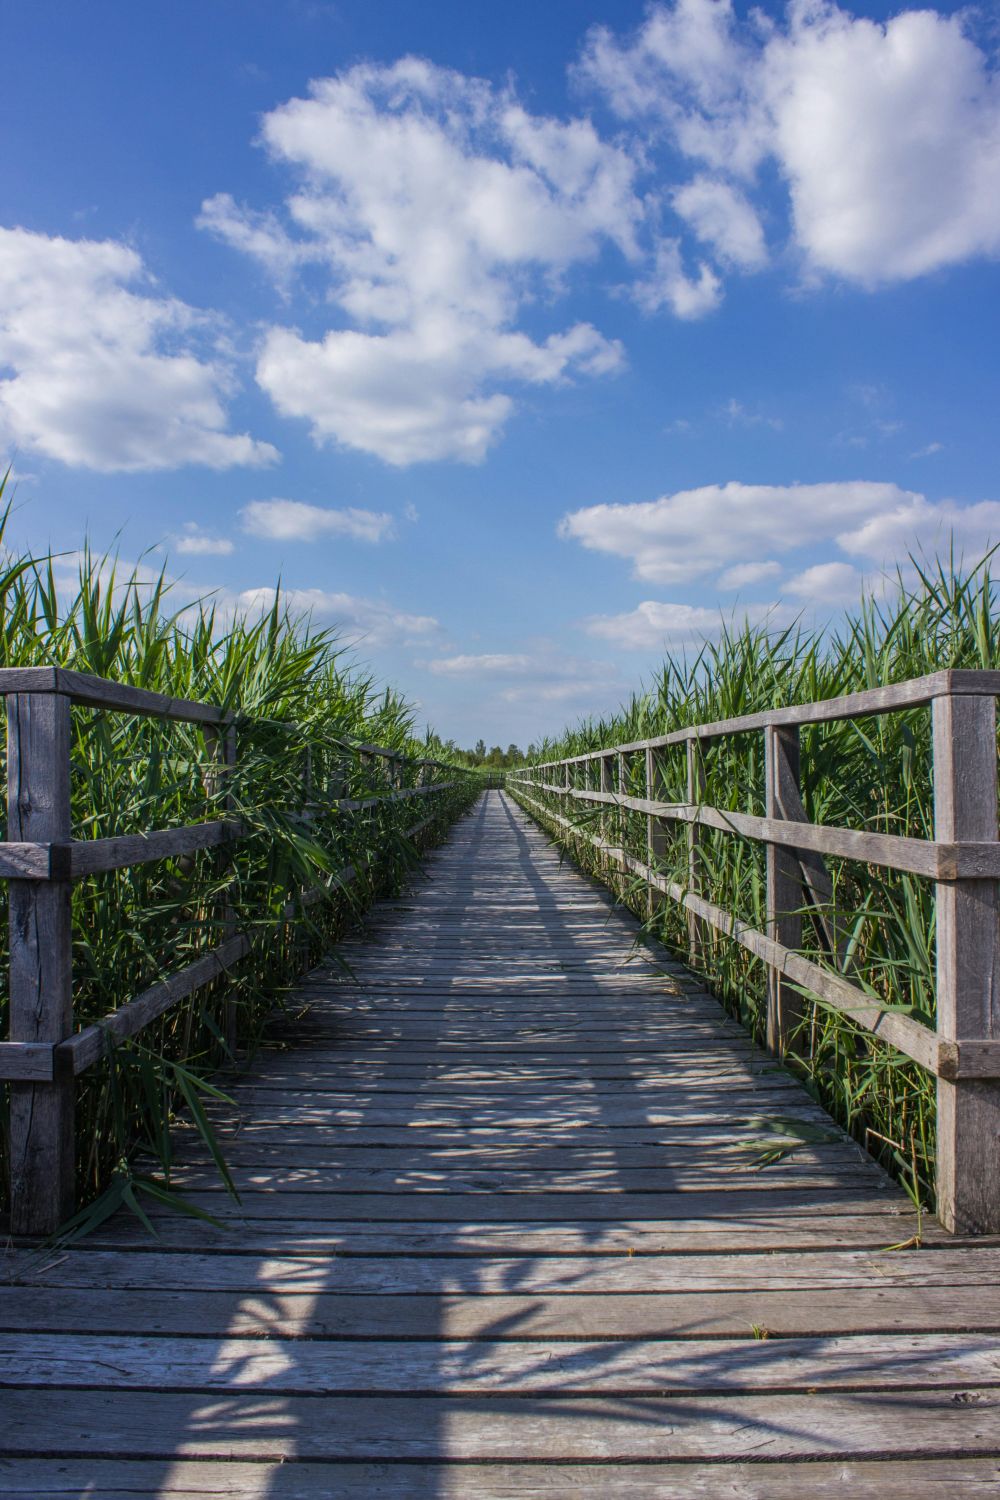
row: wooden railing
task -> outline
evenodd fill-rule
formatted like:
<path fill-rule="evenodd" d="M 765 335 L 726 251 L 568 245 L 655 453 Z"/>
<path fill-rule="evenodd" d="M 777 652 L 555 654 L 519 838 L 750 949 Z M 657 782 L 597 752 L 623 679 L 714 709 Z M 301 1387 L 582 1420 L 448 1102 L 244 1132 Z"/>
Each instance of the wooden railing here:
<path fill-rule="evenodd" d="M 237 769 L 237 723 L 233 716 L 206 703 L 171 699 L 160 694 L 57 668 L 0 669 L 0 693 L 7 701 L 7 841 L 0 843 L 0 878 L 9 881 L 9 1040 L 0 1042 L 0 1082 L 10 1083 L 9 1119 L 11 1223 L 14 1234 L 50 1234 L 74 1208 L 74 1079 L 117 1044 L 135 1035 L 184 998 L 221 977 L 250 950 L 250 939 L 225 912 L 221 925 L 225 938 L 196 960 L 120 1006 L 96 1023 L 74 1031 L 72 885 L 81 877 L 234 844 L 244 835 L 224 779 Z M 229 816 L 188 826 L 119 837 L 74 840 L 71 819 L 71 712 L 73 705 L 199 725 L 206 741 L 205 785 Z M 388 766 L 388 787 L 375 796 L 350 799 L 337 795 L 344 783 L 324 790 L 330 802 L 346 814 L 453 790 L 461 773 L 434 760 L 410 757 L 384 747 L 337 740 L 338 749 L 367 767 L 379 759 Z M 301 892 L 285 907 L 285 918 L 358 880 L 361 864 L 338 870 L 326 884 Z M 304 798 L 316 799 L 308 752 L 303 761 Z M 435 819 L 434 810 L 405 831 L 413 838 Z M 401 787 L 401 769 L 408 765 L 420 784 Z M 440 770 L 450 774 L 448 781 L 428 779 Z"/>
<path fill-rule="evenodd" d="M 774 1053 L 784 1053 L 802 1021 L 804 990 L 934 1074 L 937 1081 L 937 1205 L 945 1227 L 966 1232 L 1000 1232 L 1000 969 L 996 698 L 1000 693 L 1000 671 L 943 671 L 892 686 L 702 725 L 512 772 L 507 785 L 532 809 L 598 850 L 611 866 L 643 880 L 650 890 L 687 910 L 692 944 L 702 923 L 724 934 L 764 961 L 768 968 L 767 1041 Z M 809 823 L 799 787 L 799 727 L 929 706 L 932 714 L 934 838 L 927 840 Z M 833 891 L 823 854 L 927 877 L 936 883 L 936 1030 L 887 1007 L 838 970 L 842 942 L 823 920 Z M 699 830 L 716 829 L 766 845 L 766 908 L 763 932 L 700 894 Z M 759 731 L 764 737 L 765 817 L 705 805 L 702 745 L 707 740 Z M 607 821 L 598 834 L 565 814 L 582 803 L 646 816 L 646 859 L 608 837 Z M 686 801 L 664 801 L 659 751 L 669 746 L 686 747 Z M 665 823 L 687 826 L 687 880 L 679 883 L 664 876 Z M 829 967 L 802 955 L 802 913 L 811 910 L 825 933 Z M 628 795 L 630 757 L 645 757 L 645 797 Z M 553 812 L 552 797 L 562 803 L 565 812 Z M 531 793 L 549 794 L 548 806 Z"/>

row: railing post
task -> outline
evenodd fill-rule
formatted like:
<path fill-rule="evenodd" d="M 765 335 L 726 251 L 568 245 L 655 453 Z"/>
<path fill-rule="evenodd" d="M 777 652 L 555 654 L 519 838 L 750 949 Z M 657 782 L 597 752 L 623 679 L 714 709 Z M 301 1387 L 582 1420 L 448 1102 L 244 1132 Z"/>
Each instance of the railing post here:
<path fill-rule="evenodd" d="M 690 807 L 699 807 L 705 800 L 706 782 L 701 740 L 693 736 L 685 742 L 686 762 L 686 798 Z M 702 828 L 698 823 L 691 821 L 686 827 L 688 890 L 694 895 L 700 894 L 702 886 L 702 869 L 700 851 Z M 699 918 L 689 910 L 687 917 L 689 963 L 695 967 L 702 958 L 703 935 Z"/>
<path fill-rule="evenodd" d="M 628 791 L 628 768 L 625 755 L 619 751 L 617 755 L 617 777 L 619 802 L 617 814 L 618 842 L 623 854 L 626 852 L 628 825 L 628 813 L 622 802 Z M 617 886 L 616 895 L 621 899 L 627 887 L 627 875 L 623 865 Z"/>
<path fill-rule="evenodd" d="M 658 871 L 665 859 L 667 850 L 667 834 L 662 820 L 651 814 L 647 814 L 647 863 L 653 871 Z M 647 800 L 667 800 L 663 794 L 665 783 L 662 767 L 653 749 L 648 747 L 645 751 L 645 792 Z M 647 888 L 647 914 L 651 918 L 665 905 L 666 897 L 650 883 Z"/>
<path fill-rule="evenodd" d="M 956 880 L 936 884 L 937 1032 L 941 1040 L 1000 1039 L 1000 965 L 998 961 L 998 906 L 996 881 Z M 939 1218 L 948 1230 L 972 1233 L 1000 1231 L 1000 1079 L 959 1078 L 953 1081 L 937 1078 L 937 1194 Z M 935 698 L 932 709 L 935 819 L 935 838 L 945 842 L 995 842 L 998 837 L 997 794 L 996 704 L 993 696 L 953 696 Z"/>
<path fill-rule="evenodd" d="M 600 773 L 600 791 L 605 794 L 614 794 L 614 756 L 602 755 L 599 761 Z M 614 841 L 614 817 L 610 804 L 602 804 L 602 809 L 600 825 L 602 839 L 609 844 Z M 610 882 L 613 866 L 609 855 L 605 852 L 602 861 L 606 879 Z"/>
<path fill-rule="evenodd" d="M 799 911 L 803 900 L 799 866 L 794 850 L 769 843 L 766 847 L 766 933 L 789 949 L 798 950 L 802 942 L 802 920 Z M 782 818 L 782 808 L 789 800 L 784 789 L 790 786 L 798 795 L 800 768 L 798 728 L 769 726 L 765 730 L 765 783 L 766 817 L 774 819 Z M 774 967 L 769 967 L 767 994 L 767 1047 L 780 1056 L 790 1049 L 793 1037 L 803 1018 L 803 999 Z"/>
<path fill-rule="evenodd" d="M 237 730 L 232 722 L 224 721 L 218 725 L 205 725 L 204 737 L 211 764 L 210 769 L 205 778 L 206 789 L 213 797 L 222 794 L 222 808 L 227 817 L 233 813 L 235 806 L 232 778 L 237 762 Z M 231 1056 L 235 1057 L 238 1035 L 238 1013 L 236 1004 L 228 987 L 223 1005 L 222 1031 L 224 1040 Z M 223 942 L 234 936 L 236 929 L 235 908 L 233 898 L 234 884 L 231 880 L 223 889 L 219 909 L 221 936 Z M 219 870 L 223 873 L 232 867 L 233 857 L 231 849 L 223 848 L 218 855 Z M 311 773 L 311 759 L 308 764 Z"/>
<path fill-rule="evenodd" d="M 10 976 L 9 985 L 10 1040 L 58 1044 L 73 1031 L 71 882 L 64 878 L 44 882 L 9 881 Z M 74 1078 L 69 1076 L 38 1084 L 10 1084 L 11 1217 L 14 1235 L 49 1235 L 72 1214 L 74 1206 Z M 70 699 L 60 694 L 26 693 L 7 697 L 8 840 L 67 844 L 71 838 L 70 787 Z"/>

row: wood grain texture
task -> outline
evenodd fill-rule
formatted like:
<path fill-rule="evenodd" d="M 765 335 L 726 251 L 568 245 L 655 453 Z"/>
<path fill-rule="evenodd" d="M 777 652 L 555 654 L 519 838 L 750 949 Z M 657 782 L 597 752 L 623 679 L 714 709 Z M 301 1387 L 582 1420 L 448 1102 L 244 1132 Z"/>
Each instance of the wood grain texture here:
<path fill-rule="evenodd" d="M 557 794 L 579 803 L 616 807 L 652 818 L 712 829 L 816 855 L 824 854 L 908 872 L 940 880 L 969 879 L 995 880 L 1000 877 L 1000 849 L 995 842 L 980 840 L 929 840 L 812 823 L 802 819 L 796 828 L 788 828 L 783 815 L 771 814 L 765 817 L 702 803 L 690 792 L 686 802 L 670 802 L 655 798 L 576 788 L 567 790 L 552 780 L 532 783 L 536 790 Z M 795 728 L 765 731 L 794 735 Z"/>
<path fill-rule="evenodd" d="M 492 1461 L 585 1462 L 669 1461 L 688 1464 L 737 1460 L 809 1462 L 835 1456 L 860 1459 L 960 1452 L 977 1458 L 996 1457 L 1000 1448 L 1000 1391 L 991 1387 L 839 1393 L 714 1393 L 703 1396 L 596 1395 L 525 1398 L 514 1394 L 440 1397 L 403 1395 L 303 1396 L 240 1389 L 236 1381 L 223 1398 L 217 1390 L 198 1392 L 91 1390 L 66 1393 L 51 1389 L 8 1390 L 4 1398 L 5 1453 L 37 1455 L 40 1430 L 47 1433 L 45 1448 L 51 1454 L 108 1456 L 270 1458 L 358 1462 Z"/>
<path fill-rule="evenodd" d="M 70 868 L 74 880 L 94 874 L 224 846 L 240 838 L 244 830 L 240 820 L 229 818 L 143 834 L 75 841 L 70 847 Z"/>
<path fill-rule="evenodd" d="M 197 701 L 174 699 L 152 691 L 65 669 L 66 668 L 12 668 L 0 669 L 0 694 L 6 695 L 35 693 L 60 695 L 80 705 L 187 722 L 212 723 L 226 722 L 230 715 L 213 705 Z"/>
<path fill-rule="evenodd" d="M 157 1496 L 159 1500 L 209 1500 L 239 1496 L 251 1500 L 470 1500 L 608 1500 L 609 1494 L 628 1500 L 803 1500 L 843 1500 L 844 1495 L 874 1500 L 993 1500 L 1000 1482 L 1000 1463 L 991 1458 L 959 1458 L 814 1462 L 808 1467 L 806 1492 L 801 1464 L 744 1462 L 686 1465 L 652 1463 L 616 1465 L 612 1473 L 602 1464 L 459 1463 L 410 1465 L 317 1463 L 298 1461 L 173 1460 L 167 1465 L 149 1460 L 0 1459 L 0 1495 L 5 1500 L 80 1500 L 81 1494 L 98 1495 L 104 1500 L 135 1500 L 135 1496 Z"/>
<path fill-rule="evenodd" d="M 805 897 L 800 866 L 793 849 L 781 844 L 768 843 L 765 857 L 766 887 L 766 931 L 768 936 L 787 950 L 794 951 L 802 947 L 802 919 L 800 913 Z M 767 727 L 764 743 L 765 804 L 768 820 L 784 819 L 786 807 L 798 801 L 800 766 L 799 733 L 797 727 Z M 793 1049 L 807 1009 L 804 1001 L 779 967 L 769 966 L 767 972 L 767 1043 L 770 1050 L 780 1056 Z"/>
<path fill-rule="evenodd" d="M 470 1500 L 572 1495 L 757 1500 L 850 1494 L 987 1496 L 1000 1473 L 1000 1242 L 963 1242 L 925 1224 L 926 1250 L 904 1251 L 917 1226 L 906 1198 L 666 952 L 636 943 L 638 923 L 601 888 L 577 874 L 507 795 L 489 792 L 401 898 L 381 904 L 341 956 L 310 974 L 274 1031 L 274 1046 L 227 1086 L 237 1103 L 213 1108 L 242 1199 L 227 1198 L 191 1130 L 178 1129 L 176 1187 L 217 1224 L 151 1210 L 159 1239 L 119 1217 L 68 1251 L 11 1253 L 0 1295 L 0 1379 L 5 1422 L 0 1496 L 125 1495 Z M 813 1137 L 771 1167 L 758 1166 L 764 1145 L 784 1142 L 789 1121 L 813 1127 Z"/>
<path fill-rule="evenodd" d="M 1000 907 L 996 882 L 956 881 L 936 886 L 937 1033 L 944 1042 L 1000 1040 Z M 1000 1079 L 952 1079 L 939 1076 L 937 1094 L 937 1190 L 942 1220 L 948 1227 L 981 1232 L 1000 1232 Z M 933 717 L 935 836 L 942 839 L 996 840 L 998 836 L 996 722 L 996 706 L 994 698 L 942 697 L 934 702 Z"/>
<path fill-rule="evenodd" d="M 68 878 L 38 884 L 25 880 L 9 881 L 9 1035 L 11 1042 L 57 1043 L 71 1032 L 73 1019 L 71 883 Z M 48 1234 L 72 1212 L 74 1181 L 74 1083 L 70 1075 L 38 1083 L 10 1084 L 9 1129 L 11 1225 L 17 1234 Z M 7 698 L 7 826 L 11 841 L 67 844 L 71 837 L 70 788 L 70 700 L 57 694 L 15 693 Z"/>

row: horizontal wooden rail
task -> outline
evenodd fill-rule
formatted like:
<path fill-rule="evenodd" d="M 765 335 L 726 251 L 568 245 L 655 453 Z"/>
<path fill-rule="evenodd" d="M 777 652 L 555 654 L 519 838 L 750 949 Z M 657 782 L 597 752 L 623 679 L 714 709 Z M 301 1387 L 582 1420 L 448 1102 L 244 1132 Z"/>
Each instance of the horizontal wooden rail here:
<path fill-rule="evenodd" d="M 943 670 L 901 683 L 802 705 L 794 705 L 684 728 L 670 733 L 548 762 L 540 762 L 534 769 L 594 762 L 609 754 L 627 755 L 701 739 L 714 738 L 778 727 L 799 727 L 905 710 L 930 705 L 935 699 L 952 696 L 1000 696 L 1000 671 Z"/>
<path fill-rule="evenodd" d="M 817 824 L 792 823 L 701 804 L 671 803 L 615 793 L 591 792 L 546 782 L 533 784 L 539 789 L 585 803 L 622 808 L 660 820 L 695 824 L 746 837 L 756 841 L 820 853 L 924 876 L 939 881 L 963 879 L 1000 880 L 1000 843 L 948 843 Z"/>
<path fill-rule="evenodd" d="M 384 796 L 360 800 L 341 799 L 332 804 L 345 811 L 360 811 L 379 805 L 389 804 L 454 788 L 458 783 L 451 781 L 443 783 L 436 783 L 404 789 Z"/>
<path fill-rule="evenodd" d="M 78 705 L 189 723 L 226 724 L 233 716 L 219 707 L 194 700 L 180 700 L 148 690 L 61 668 L 0 668 L 0 695 L 29 694 L 52 694 L 67 697 Z"/>
<path fill-rule="evenodd" d="M 58 668 L 0 669 L 0 692 L 7 697 L 8 757 L 8 841 L 0 844 L 0 878 L 10 882 L 10 1040 L 0 1042 L 0 1080 L 10 1083 L 11 1201 L 14 1233 L 47 1235 L 69 1216 L 73 1209 L 74 1079 L 118 1044 L 136 1035 L 182 1000 L 222 977 L 251 950 L 251 937 L 236 930 L 227 885 L 219 899 L 219 926 L 223 941 L 78 1032 L 73 1028 L 71 883 L 96 874 L 212 849 L 223 851 L 247 834 L 242 821 L 234 815 L 172 829 L 94 839 L 73 839 L 70 818 L 70 713 L 73 705 L 200 725 L 206 741 L 205 788 L 232 813 L 233 797 L 226 780 L 236 768 L 236 732 L 238 716 L 212 705 L 180 699 Z M 336 749 L 365 767 L 376 757 L 388 764 L 375 780 L 389 783 L 373 797 L 348 799 L 329 791 L 319 802 L 312 782 L 312 746 L 307 734 L 302 769 L 303 811 L 307 818 L 321 805 L 350 813 L 456 789 L 455 766 L 392 748 L 330 739 Z M 348 866 L 285 905 L 284 920 L 294 920 L 301 910 L 351 887 L 375 859 Z M 441 814 L 434 809 L 403 834 L 414 838 Z M 408 765 L 420 782 L 413 787 L 400 786 Z M 428 773 L 449 770 L 448 781 L 429 781 Z M 236 1021 L 229 1013 L 225 1030 L 231 1039 Z"/>
<path fill-rule="evenodd" d="M 243 836 L 243 825 L 238 819 L 224 819 L 138 835 L 119 836 L 89 840 L 74 840 L 61 844 L 0 844 L 0 879 L 37 880 L 75 880 L 91 875 L 219 847 Z"/>
<path fill-rule="evenodd" d="M 697 953 L 702 928 L 721 932 L 765 962 L 768 976 L 767 1044 L 778 1054 L 796 1048 L 804 1017 L 803 996 L 810 996 L 934 1074 L 938 1099 L 937 1190 L 939 1215 L 947 1227 L 971 1232 L 1000 1231 L 1000 849 L 997 802 L 996 698 L 1000 693 L 1000 672 L 947 670 L 883 688 L 717 721 L 523 768 L 508 774 L 508 785 L 527 807 L 571 838 L 587 842 L 610 867 L 641 880 L 650 893 L 648 904 L 665 897 L 686 910 L 692 952 Z M 923 839 L 812 823 L 807 817 L 799 794 L 799 727 L 918 708 L 931 709 L 935 811 L 934 838 Z M 843 938 L 830 927 L 833 888 L 824 855 L 933 879 L 936 897 L 936 1029 L 880 1001 L 859 975 L 845 974 Z M 766 925 L 761 931 L 704 896 L 698 842 L 704 827 L 761 843 L 766 849 Z M 704 744 L 711 739 L 763 732 L 766 816 L 712 806 L 697 796 L 704 789 Z M 657 751 L 682 744 L 687 753 L 687 801 L 666 801 Z M 664 826 L 673 823 L 687 827 L 686 884 L 670 879 L 660 866 L 666 851 Z M 801 953 L 803 913 L 811 912 L 828 955 L 828 967 Z M 646 819 L 646 860 L 627 849 L 625 826 L 630 815 Z M 645 796 L 630 795 L 628 786 L 638 754 L 645 756 Z M 572 818 L 538 797 L 557 799 Z M 596 828 L 584 826 L 591 807 Z"/>

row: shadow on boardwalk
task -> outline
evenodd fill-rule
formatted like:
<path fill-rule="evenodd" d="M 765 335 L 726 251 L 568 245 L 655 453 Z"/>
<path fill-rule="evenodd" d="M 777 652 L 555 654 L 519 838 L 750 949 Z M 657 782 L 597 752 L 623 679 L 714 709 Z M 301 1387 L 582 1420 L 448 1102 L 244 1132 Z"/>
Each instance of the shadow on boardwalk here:
<path fill-rule="evenodd" d="M 487 793 L 404 899 L 376 907 L 365 933 L 342 948 L 352 972 L 317 970 L 301 988 L 302 1011 L 241 1082 L 227 1145 L 243 1203 L 228 1201 L 193 1145 L 178 1178 L 190 1200 L 221 1218 L 224 1228 L 164 1216 L 153 1242 L 125 1220 L 2 1295 L 5 1444 L 0 1496 L 253 1496 L 263 1500 L 600 1495 L 679 1497 L 992 1493 L 1000 1448 L 1000 1308 L 992 1291 L 1000 1261 L 996 1245 L 962 1246 L 937 1235 L 919 1256 L 880 1253 L 913 1232 L 905 1200 L 844 1137 L 759 1173 L 748 1150 L 769 1115 L 828 1121 L 790 1078 L 762 1056 L 679 966 L 636 945 L 636 921 L 569 866 L 504 793 Z"/>

